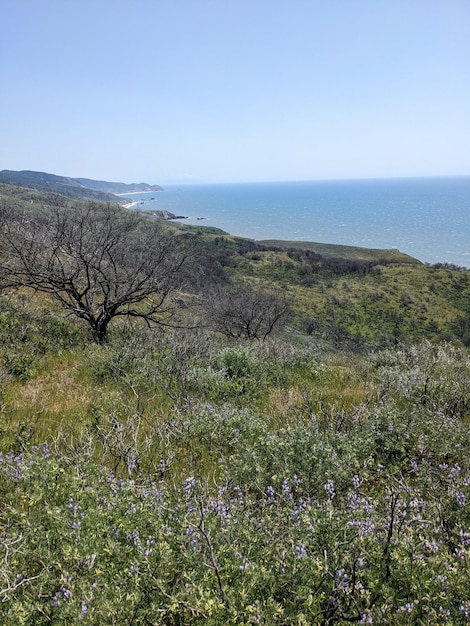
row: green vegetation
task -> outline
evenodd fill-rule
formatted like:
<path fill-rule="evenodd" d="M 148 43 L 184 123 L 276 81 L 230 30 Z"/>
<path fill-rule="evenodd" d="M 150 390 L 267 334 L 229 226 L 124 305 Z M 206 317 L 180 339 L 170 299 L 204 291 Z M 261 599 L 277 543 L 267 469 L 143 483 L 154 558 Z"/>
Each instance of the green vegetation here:
<path fill-rule="evenodd" d="M 272 246 L 276 248 L 296 250 L 304 250 L 312 251 L 318 254 L 351 260 L 373 261 L 377 263 L 384 263 L 419 264 L 420 262 L 412 257 L 403 253 L 396 249 L 383 250 L 333 244 L 328 244 L 313 242 L 270 240 L 263 240 L 258 243 L 267 246 Z"/>
<path fill-rule="evenodd" d="M 124 194 L 134 192 L 161 191 L 161 187 L 157 185 L 149 185 L 145 183 L 133 184 L 116 183 L 103 181 L 99 181 L 83 178 L 75 178 L 59 176 L 42 172 L 32 171 L 19 171 L 1 170 L 0 175 L 0 184 L 39 190 L 43 192 L 60 194 L 69 198 L 93 200 L 99 202 L 108 202 L 126 205 L 130 201 L 118 198 L 115 194 Z"/>
<path fill-rule="evenodd" d="M 41 172 L 29 171 L 12 171 L 4 170 L 0 172 L 0 183 L 10 185 L 33 189 L 48 193 L 53 193 L 60 194 L 69 198 L 80 199 L 86 199 L 101 202 L 119 202 L 119 200 L 114 194 L 95 189 L 86 188 L 77 180 L 67 177 L 58 176 Z"/>
<path fill-rule="evenodd" d="M 190 272 L 171 289 L 175 315 L 149 328 L 143 316 L 117 316 L 109 327 L 105 344 L 94 341 L 91 325 L 66 309 L 60 299 L 31 285 L 12 290 L 11 227 L 11 217 L 79 213 L 84 207 L 57 195 L 0 185 L 2 294 L 0 304 L 0 622 L 6 626 L 54 624 L 214 624 L 464 624 L 470 621 L 470 460 L 470 272 L 452 267 L 427 266 L 398 254 L 321 253 L 315 248 L 252 242 L 215 231 L 148 222 L 191 254 Z M 121 256 L 114 277 L 136 261 Z M 56 257 L 65 265 L 64 251 L 59 246 Z"/>

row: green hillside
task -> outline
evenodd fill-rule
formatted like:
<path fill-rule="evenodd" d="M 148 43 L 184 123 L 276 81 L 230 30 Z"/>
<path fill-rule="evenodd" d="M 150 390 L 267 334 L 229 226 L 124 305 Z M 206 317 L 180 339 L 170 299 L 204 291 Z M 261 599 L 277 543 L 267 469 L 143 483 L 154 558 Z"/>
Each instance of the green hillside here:
<path fill-rule="evenodd" d="M 114 194 L 122 194 L 136 192 L 161 191 L 161 187 L 157 185 L 149 185 L 145 183 L 133 184 L 117 183 L 81 178 L 75 178 L 59 176 L 42 172 L 30 171 L 16 171 L 2 170 L 0 174 L 0 183 L 45 191 L 60 194 L 72 199 L 81 199 L 116 203 L 126 205 L 129 201 L 118 197 Z"/>
<path fill-rule="evenodd" d="M 324 255 L 353 260 L 379 261 L 386 263 L 396 262 L 403 264 L 409 263 L 414 264 L 420 263 L 418 260 L 401 252 L 397 249 L 390 249 L 386 250 L 380 249 L 374 249 L 343 245 L 329 244 L 314 242 L 271 240 L 262 240 L 258 242 L 263 245 L 284 249 L 290 249 L 309 250 L 319 254 Z"/>
<path fill-rule="evenodd" d="M 6 626 L 56 624 L 209 624 L 345 625 L 350 624 L 466 624 L 470 613 L 470 460 L 470 272 L 449 267 L 425 265 L 397 251 L 372 251 L 344 246 L 242 239 L 215 229 L 168 223 L 115 206 L 78 201 L 55 193 L 0 184 L 0 622 Z M 106 310 L 112 313 L 105 334 L 97 337 L 92 321 Z"/>

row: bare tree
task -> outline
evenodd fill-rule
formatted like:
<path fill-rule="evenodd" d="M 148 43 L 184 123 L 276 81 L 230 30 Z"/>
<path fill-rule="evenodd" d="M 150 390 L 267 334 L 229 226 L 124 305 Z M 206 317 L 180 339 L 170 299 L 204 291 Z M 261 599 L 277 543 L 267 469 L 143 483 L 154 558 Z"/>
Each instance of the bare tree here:
<path fill-rule="evenodd" d="M 86 321 L 91 328 L 94 340 L 101 344 L 106 342 L 109 322 L 119 316 L 138 317 L 150 323 L 167 324 L 173 309 L 171 296 L 181 283 L 188 257 L 188 252 L 182 239 L 170 233 L 159 224 L 137 213 L 126 211 L 117 206 L 92 203 L 81 203 L 51 211 L 20 213 L 4 208 L 0 210 L 0 273 L 3 285 L 11 287 L 27 287 L 50 294 L 71 314 Z"/>
<path fill-rule="evenodd" d="M 290 314 L 290 308 L 285 297 L 281 292 L 256 289 L 255 287 L 246 285 L 241 287 L 220 287 L 212 292 L 206 301 L 205 312 L 210 325 L 227 336 L 235 338 L 256 339 L 264 340 L 270 335 L 282 329 Z"/>

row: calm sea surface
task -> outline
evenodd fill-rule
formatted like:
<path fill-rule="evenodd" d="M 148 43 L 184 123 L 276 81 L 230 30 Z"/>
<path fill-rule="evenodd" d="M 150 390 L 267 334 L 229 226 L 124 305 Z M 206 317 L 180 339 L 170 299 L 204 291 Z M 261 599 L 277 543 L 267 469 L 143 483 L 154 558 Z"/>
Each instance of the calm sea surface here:
<path fill-rule="evenodd" d="M 470 268 L 470 177 L 338 181 L 168 186 L 161 192 L 129 195 L 142 210 L 167 210 L 177 215 L 188 216 L 186 223 L 219 227 L 231 234 L 256 239 L 276 239 L 332 243 L 373 248 L 396 248 L 428 263 L 446 262 Z"/>

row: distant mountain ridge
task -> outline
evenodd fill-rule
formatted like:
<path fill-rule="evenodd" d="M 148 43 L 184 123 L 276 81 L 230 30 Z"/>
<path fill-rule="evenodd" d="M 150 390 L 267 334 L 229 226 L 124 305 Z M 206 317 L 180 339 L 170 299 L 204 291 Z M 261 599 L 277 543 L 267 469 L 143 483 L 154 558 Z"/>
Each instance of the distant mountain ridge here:
<path fill-rule="evenodd" d="M 99 191 L 116 194 L 120 194 L 140 192 L 163 191 L 162 187 L 158 185 L 151 185 L 143 182 L 141 183 L 133 183 L 129 184 L 118 182 L 99 181 L 85 178 L 74 178 L 73 180 L 81 184 L 87 188 Z"/>
<path fill-rule="evenodd" d="M 161 187 L 157 185 L 150 185 L 146 183 L 130 184 L 117 182 L 99 181 L 83 178 L 65 177 L 47 173 L 27 170 L 19 171 L 1 170 L 0 175 L 0 182 L 7 184 L 57 193 L 72 198 L 117 203 L 124 205 L 129 204 L 129 200 L 120 198 L 114 194 L 153 191 L 162 191 Z"/>

